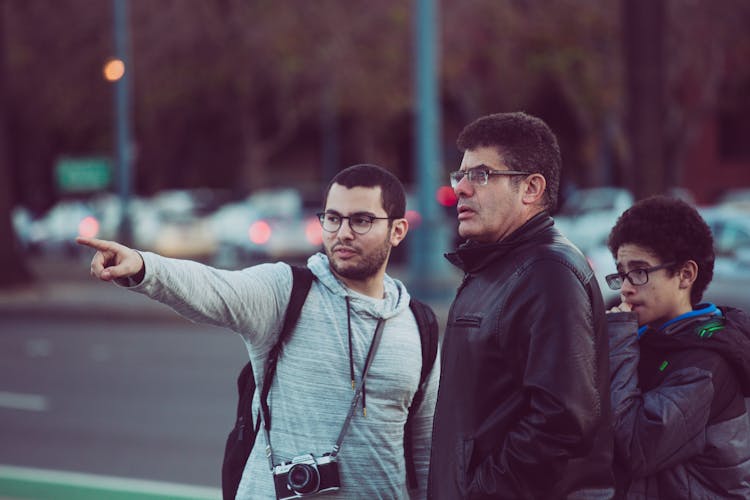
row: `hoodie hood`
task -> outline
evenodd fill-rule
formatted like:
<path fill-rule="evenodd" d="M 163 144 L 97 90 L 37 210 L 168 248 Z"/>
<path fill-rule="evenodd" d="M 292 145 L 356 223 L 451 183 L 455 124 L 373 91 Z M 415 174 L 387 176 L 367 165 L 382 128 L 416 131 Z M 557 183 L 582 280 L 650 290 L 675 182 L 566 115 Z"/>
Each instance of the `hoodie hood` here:
<path fill-rule="evenodd" d="M 342 301 L 348 296 L 350 300 L 350 307 L 354 312 L 371 316 L 375 318 L 389 319 L 399 314 L 409 307 L 410 295 L 402 282 L 385 274 L 384 279 L 384 298 L 376 299 L 362 294 L 350 289 L 332 273 L 328 257 L 322 253 L 317 253 L 308 259 L 307 264 L 321 285 L 327 289 L 333 295 L 341 297 Z"/>
<path fill-rule="evenodd" d="M 691 349 L 695 348 L 711 350 L 721 355 L 734 369 L 742 386 L 744 395 L 750 398 L 750 317 L 744 312 L 738 309 L 727 307 L 714 308 L 712 304 L 701 304 L 702 309 L 717 311 L 699 315 L 690 315 L 678 321 L 670 321 L 657 331 L 651 329 L 650 334 L 643 336 L 642 340 L 657 348 L 672 349 Z"/>

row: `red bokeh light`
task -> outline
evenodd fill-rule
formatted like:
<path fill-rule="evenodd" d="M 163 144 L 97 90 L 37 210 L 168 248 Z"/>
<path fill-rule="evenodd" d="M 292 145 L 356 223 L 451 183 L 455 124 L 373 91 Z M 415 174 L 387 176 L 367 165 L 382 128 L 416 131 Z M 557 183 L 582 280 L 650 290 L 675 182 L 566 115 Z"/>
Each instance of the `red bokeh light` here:
<path fill-rule="evenodd" d="M 322 228 L 318 219 L 316 218 L 312 218 L 307 221 L 305 228 L 305 234 L 308 241 L 313 245 L 317 246 L 322 245 L 323 238 L 322 233 Z"/>
<path fill-rule="evenodd" d="M 419 227 L 422 221 L 422 216 L 418 211 L 414 210 L 407 210 L 405 213 L 405 217 L 409 223 L 409 227 L 413 229 Z"/>
<path fill-rule="evenodd" d="M 260 220 L 253 223 L 250 227 L 248 231 L 248 235 L 251 242 L 258 245 L 262 245 L 268 242 L 270 239 L 272 231 L 270 226 L 265 220 Z"/>
<path fill-rule="evenodd" d="M 436 193 L 436 198 L 439 204 L 446 207 L 455 206 L 457 203 L 457 198 L 453 189 L 449 186 L 441 186 Z"/>
<path fill-rule="evenodd" d="M 91 216 L 87 216 L 79 222 L 78 231 L 79 235 L 85 237 L 91 238 L 96 237 L 99 232 L 100 225 L 98 221 L 95 217 Z"/>

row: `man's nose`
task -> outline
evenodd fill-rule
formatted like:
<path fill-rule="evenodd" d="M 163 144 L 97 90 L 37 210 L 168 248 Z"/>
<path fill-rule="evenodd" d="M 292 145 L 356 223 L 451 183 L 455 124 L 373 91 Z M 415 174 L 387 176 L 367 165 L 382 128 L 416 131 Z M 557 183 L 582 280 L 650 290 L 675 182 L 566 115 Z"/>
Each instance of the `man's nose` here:
<path fill-rule="evenodd" d="M 355 234 L 352 229 L 350 223 L 350 219 L 342 219 L 341 224 L 337 232 L 339 238 L 349 239 L 353 239 Z"/>
<path fill-rule="evenodd" d="M 628 280 L 630 279 L 625 278 L 622 283 L 621 290 L 621 295 L 625 296 L 627 295 L 631 295 L 635 293 L 636 287 Z"/>
<path fill-rule="evenodd" d="M 455 185 L 454 189 L 454 193 L 459 197 L 462 195 L 467 196 L 471 196 L 472 193 L 473 195 L 474 187 L 468 179 L 468 175 L 464 175 L 459 182 Z"/>

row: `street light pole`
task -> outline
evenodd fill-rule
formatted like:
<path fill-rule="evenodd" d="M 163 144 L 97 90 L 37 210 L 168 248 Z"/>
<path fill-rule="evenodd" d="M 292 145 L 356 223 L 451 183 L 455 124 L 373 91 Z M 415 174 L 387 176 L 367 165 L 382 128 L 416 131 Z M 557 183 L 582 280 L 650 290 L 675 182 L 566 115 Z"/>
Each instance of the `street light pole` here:
<path fill-rule="evenodd" d="M 416 0 L 415 13 L 415 76 L 416 116 L 415 125 L 417 173 L 417 199 L 422 218 L 422 225 L 414 231 L 410 246 L 410 288 L 416 296 L 428 300 L 445 298 L 452 287 L 450 270 L 442 254 L 447 250 L 448 228 L 441 221 L 441 209 L 434 198 L 439 186 L 438 178 L 442 173 L 442 162 L 440 152 L 440 118 L 438 94 L 438 64 L 437 9 L 435 0 Z"/>
<path fill-rule="evenodd" d="M 114 81 L 115 88 L 114 101 L 116 144 L 115 142 L 118 186 L 121 208 L 121 215 L 119 231 L 119 239 L 126 245 L 132 245 L 132 224 L 130 218 L 129 208 L 132 186 L 132 147 L 130 133 L 130 98 L 129 91 L 131 67 L 129 59 L 128 0 L 113 0 L 115 49 L 116 58 L 123 64 L 124 71 L 120 77 Z"/>

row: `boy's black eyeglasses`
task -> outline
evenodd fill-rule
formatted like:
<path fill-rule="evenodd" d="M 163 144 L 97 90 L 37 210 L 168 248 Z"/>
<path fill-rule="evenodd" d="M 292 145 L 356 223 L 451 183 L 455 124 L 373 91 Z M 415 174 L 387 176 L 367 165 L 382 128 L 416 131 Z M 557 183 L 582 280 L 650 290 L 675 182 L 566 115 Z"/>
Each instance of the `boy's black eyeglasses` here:
<path fill-rule="evenodd" d="M 490 176 L 495 175 L 513 176 L 518 175 L 529 175 L 532 173 L 513 170 L 498 170 L 492 169 L 484 165 L 481 165 L 464 171 L 464 170 L 453 171 L 449 174 L 451 186 L 454 189 L 466 175 L 469 181 L 473 185 L 487 185 Z"/>
<path fill-rule="evenodd" d="M 322 212 L 317 214 L 319 220 L 323 229 L 328 232 L 337 232 L 340 228 L 344 219 L 347 219 L 349 226 L 354 233 L 361 235 L 365 234 L 370 231 L 375 220 L 384 220 L 397 219 L 393 217 L 378 217 L 363 213 L 359 214 L 353 214 L 349 216 L 343 216 L 334 212 Z"/>
<path fill-rule="evenodd" d="M 620 290 L 626 278 L 633 286 L 640 286 L 648 283 L 649 273 L 670 267 L 674 265 L 674 261 L 667 264 L 663 264 L 647 268 L 634 269 L 626 273 L 619 272 L 605 276 L 605 280 L 610 289 L 615 290 Z"/>

